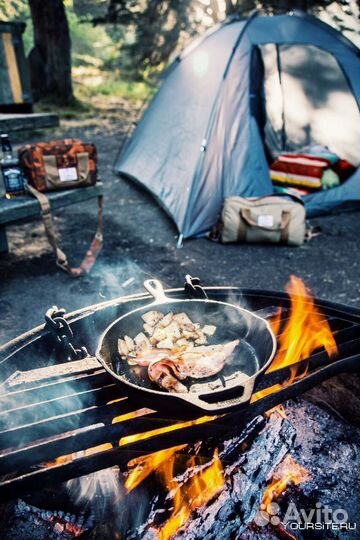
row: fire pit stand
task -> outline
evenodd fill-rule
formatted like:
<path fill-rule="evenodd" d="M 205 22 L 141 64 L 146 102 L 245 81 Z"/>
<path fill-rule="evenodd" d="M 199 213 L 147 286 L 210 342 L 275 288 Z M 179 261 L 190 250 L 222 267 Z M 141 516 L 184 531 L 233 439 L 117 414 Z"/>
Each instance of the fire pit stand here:
<path fill-rule="evenodd" d="M 141 404 L 120 393 L 119 388 L 91 355 L 95 351 L 98 337 L 109 322 L 126 312 L 140 306 L 150 296 L 142 294 L 120 298 L 113 301 L 92 306 L 65 316 L 74 335 L 74 348 L 78 350 L 85 346 L 91 356 L 71 362 L 60 361 L 51 332 L 45 327 L 39 327 L 0 348 L 1 369 L 0 410 L 0 500 L 7 500 L 37 489 L 115 465 L 125 468 L 129 459 L 176 445 L 191 443 L 203 438 L 227 436 L 276 405 L 296 396 L 336 374 L 360 367 L 360 310 L 316 299 L 315 304 L 329 324 L 338 345 L 338 355 L 330 361 L 324 349 L 315 351 L 308 360 L 309 371 L 305 377 L 266 396 L 258 399 L 245 408 L 220 417 L 199 417 L 190 413 L 178 418 L 165 417 L 164 413 L 142 408 Z M 283 323 L 288 315 L 290 302 L 288 294 L 226 287 L 210 287 L 205 289 L 210 298 L 237 303 L 266 318 L 271 318 L 282 308 Z M 265 375 L 260 381 L 255 393 L 286 381 L 289 377 L 289 368 L 284 368 Z M 186 293 L 180 289 L 166 291 L 171 298 L 182 298 Z"/>

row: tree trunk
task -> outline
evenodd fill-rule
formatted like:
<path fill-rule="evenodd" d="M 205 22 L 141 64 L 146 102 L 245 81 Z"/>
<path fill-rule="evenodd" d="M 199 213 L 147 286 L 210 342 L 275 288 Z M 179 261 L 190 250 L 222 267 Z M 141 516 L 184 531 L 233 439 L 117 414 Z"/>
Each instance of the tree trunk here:
<path fill-rule="evenodd" d="M 68 23 L 65 8 L 62 0 L 45 1 L 41 0 L 29 0 L 34 32 L 34 46 L 29 55 L 30 73 L 34 101 L 45 97 L 49 97 L 60 104 L 66 105 L 71 103 L 73 99 L 71 73 L 71 42 Z"/>

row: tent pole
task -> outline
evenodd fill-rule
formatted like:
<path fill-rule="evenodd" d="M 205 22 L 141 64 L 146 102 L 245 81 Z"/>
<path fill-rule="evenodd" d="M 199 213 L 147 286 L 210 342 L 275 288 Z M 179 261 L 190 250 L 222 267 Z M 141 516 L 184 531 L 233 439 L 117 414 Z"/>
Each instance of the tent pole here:
<path fill-rule="evenodd" d="M 276 45 L 276 55 L 277 61 L 278 75 L 280 86 L 281 91 L 282 107 L 282 124 L 281 137 L 282 151 L 286 150 L 286 140 L 285 119 L 285 112 L 284 93 L 282 84 L 281 65 L 281 61 L 280 56 L 279 47 L 280 46 Z"/>
<path fill-rule="evenodd" d="M 179 249 L 183 247 L 183 236 L 181 233 L 178 238 L 178 240 L 176 246 Z"/>

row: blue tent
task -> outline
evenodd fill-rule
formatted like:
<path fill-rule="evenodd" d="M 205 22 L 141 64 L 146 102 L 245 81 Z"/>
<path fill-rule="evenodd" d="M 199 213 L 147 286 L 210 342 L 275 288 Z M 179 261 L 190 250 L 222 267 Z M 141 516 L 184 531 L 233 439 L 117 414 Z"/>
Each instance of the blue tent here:
<path fill-rule="evenodd" d="M 140 183 L 150 191 L 174 220 L 183 238 L 204 234 L 214 225 L 225 197 L 235 195 L 248 197 L 266 195 L 273 192 L 267 157 L 283 150 L 295 150 L 307 144 L 318 144 L 328 147 L 356 165 L 360 166 L 360 51 L 340 33 L 314 17 L 300 13 L 275 16 L 253 16 L 246 20 L 235 18 L 215 27 L 188 47 L 171 65 L 165 75 L 163 84 L 149 106 L 116 163 L 116 171 Z M 360 206 L 360 167 L 351 178 L 339 187 L 305 196 L 305 203 L 308 216 L 321 215 L 338 209 Z"/>

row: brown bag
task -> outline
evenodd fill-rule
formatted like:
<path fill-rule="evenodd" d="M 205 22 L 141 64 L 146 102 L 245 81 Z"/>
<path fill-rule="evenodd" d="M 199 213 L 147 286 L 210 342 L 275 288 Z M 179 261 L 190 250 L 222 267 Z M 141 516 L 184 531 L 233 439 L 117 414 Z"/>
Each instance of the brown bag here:
<path fill-rule="evenodd" d="M 96 148 L 93 144 L 83 143 L 78 139 L 67 139 L 24 145 L 19 150 L 19 160 L 29 184 L 39 191 L 43 192 L 95 185 L 97 178 L 97 155 Z"/>
<path fill-rule="evenodd" d="M 22 146 L 19 150 L 19 162 L 23 169 L 28 182 L 27 187 L 28 192 L 38 200 L 48 240 L 55 254 L 57 265 L 74 277 L 78 277 L 90 271 L 102 247 L 103 241 L 103 195 L 98 196 L 98 219 L 96 233 L 81 265 L 76 268 L 71 267 L 64 252 L 57 245 L 56 235 L 51 213 L 50 201 L 44 192 L 73 188 L 85 187 L 93 185 L 97 182 L 97 158 L 96 147 L 92 144 L 84 144 L 78 139 L 66 139 L 26 145 Z"/>
<path fill-rule="evenodd" d="M 305 208 L 303 202 L 296 197 L 285 194 L 283 195 L 272 195 L 255 198 L 245 198 L 238 196 L 232 196 L 225 199 L 219 222 L 212 234 L 211 238 L 219 240 L 223 243 L 279 243 L 298 246 L 303 244 L 306 237 Z"/>

